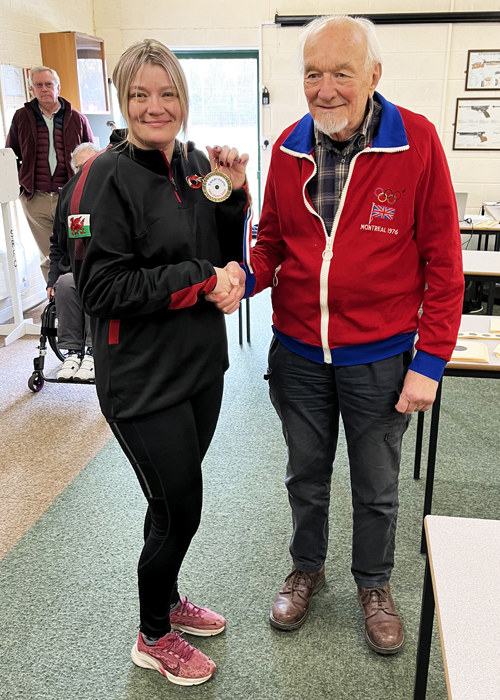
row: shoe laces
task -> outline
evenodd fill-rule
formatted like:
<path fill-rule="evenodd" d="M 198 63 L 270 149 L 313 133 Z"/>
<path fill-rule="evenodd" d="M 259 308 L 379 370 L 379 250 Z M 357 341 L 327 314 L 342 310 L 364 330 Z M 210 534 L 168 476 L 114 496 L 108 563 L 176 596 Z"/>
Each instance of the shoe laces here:
<path fill-rule="evenodd" d="M 295 569 L 285 578 L 285 583 L 289 582 L 291 587 L 291 591 L 292 595 L 296 592 L 300 595 L 300 593 L 304 591 L 304 588 L 313 588 L 314 586 L 312 579 L 309 573 L 298 571 L 300 570 Z"/>
<path fill-rule="evenodd" d="M 389 592 L 386 588 L 380 587 L 376 587 L 374 588 L 370 588 L 364 591 L 361 596 L 361 601 L 363 605 L 368 606 L 366 605 L 376 606 L 376 610 L 371 609 L 370 617 L 375 614 L 380 610 L 382 610 L 389 615 L 398 615 L 390 611 L 388 606 Z"/>
<path fill-rule="evenodd" d="M 204 608 L 199 607 L 188 601 L 187 597 L 180 597 L 181 603 L 180 608 L 174 611 L 181 615 L 190 616 L 201 617 L 205 610 Z"/>
<path fill-rule="evenodd" d="M 371 602 L 375 603 L 379 605 L 383 605 L 388 599 L 388 591 L 381 587 L 376 587 L 374 588 L 369 588 L 363 593 L 363 597 L 368 599 Z"/>
<path fill-rule="evenodd" d="M 184 639 L 179 632 L 171 632 L 158 640 L 156 647 L 161 649 L 166 652 L 172 654 L 184 662 L 188 662 L 193 655 L 195 648 Z"/>

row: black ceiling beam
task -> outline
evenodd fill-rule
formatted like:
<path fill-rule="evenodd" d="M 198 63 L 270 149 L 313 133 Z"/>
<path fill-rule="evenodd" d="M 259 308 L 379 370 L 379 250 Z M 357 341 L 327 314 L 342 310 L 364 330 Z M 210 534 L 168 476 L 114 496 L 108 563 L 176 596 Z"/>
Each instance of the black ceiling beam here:
<path fill-rule="evenodd" d="M 367 14 L 359 14 L 353 13 L 352 16 L 361 17 L 371 20 L 375 24 L 423 24 L 446 23 L 500 23 L 500 12 L 492 11 L 485 11 L 483 12 L 463 12 L 407 13 Z M 282 26 L 303 26 L 315 19 L 324 15 L 296 15 L 282 16 L 275 14 L 275 24 Z"/>

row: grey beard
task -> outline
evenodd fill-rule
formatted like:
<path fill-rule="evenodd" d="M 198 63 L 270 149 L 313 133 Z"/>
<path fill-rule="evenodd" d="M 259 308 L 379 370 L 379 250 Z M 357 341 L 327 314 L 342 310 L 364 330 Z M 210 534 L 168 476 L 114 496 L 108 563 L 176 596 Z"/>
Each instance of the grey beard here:
<path fill-rule="evenodd" d="M 347 118 L 340 120 L 333 120 L 329 119 L 328 115 L 324 115 L 322 122 L 316 119 L 314 120 L 314 124 L 317 130 L 329 136 L 332 134 L 335 134 L 343 130 L 347 127 L 349 122 Z"/>

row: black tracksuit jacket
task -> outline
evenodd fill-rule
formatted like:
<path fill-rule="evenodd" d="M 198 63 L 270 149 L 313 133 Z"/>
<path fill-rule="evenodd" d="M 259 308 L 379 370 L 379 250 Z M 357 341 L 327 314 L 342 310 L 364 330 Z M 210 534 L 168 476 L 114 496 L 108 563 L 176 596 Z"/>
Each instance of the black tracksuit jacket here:
<path fill-rule="evenodd" d="M 215 204 L 206 198 L 201 189 L 189 185 L 187 177 L 209 173 L 209 160 L 190 143 L 187 159 L 183 157 L 177 142 L 170 166 L 160 150 L 142 150 L 128 145 L 114 146 L 96 157 L 88 170 L 79 207 L 73 193 L 86 168 L 65 186 L 59 199 L 53 237 L 63 252 L 67 249 L 83 306 L 91 319 L 97 390 L 102 412 L 109 421 L 134 419 L 164 410 L 192 396 L 222 376 L 229 365 L 224 315 L 203 297 L 216 285 L 215 266 L 222 267 L 231 260 L 241 261 L 243 257 L 243 231 L 250 201 L 246 187 L 233 192 L 226 202 Z M 68 224 L 71 215 L 90 215 L 90 238 L 69 239 Z"/>

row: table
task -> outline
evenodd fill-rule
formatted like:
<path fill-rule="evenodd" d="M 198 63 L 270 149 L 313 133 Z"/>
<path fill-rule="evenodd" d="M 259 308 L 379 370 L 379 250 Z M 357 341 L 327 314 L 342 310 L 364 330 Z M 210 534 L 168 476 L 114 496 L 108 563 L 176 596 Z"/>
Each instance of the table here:
<path fill-rule="evenodd" d="M 480 339 L 488 347 L 490 364 L 484 364 L 468 362 L 450 361 L 445 368 L 443 378 L 447 376 L 494 379 L 500 379 L 500 359 L 494 355 L 493 350 L 499 343 L 499 339 L 491 340 Z M 435 401 L 432 408 L 425 492 L 423 518 L 431 513 L 436 456 L 440 412 L 440 408 L 443 379 L 439 383 Z M 476 315 L 463 315 L 459 331 L 471 331 L 480 333 L 489 332 L 491 319 L 496 317 Z M 418 479 L 421 455 L 423 427 L 425 413 L 421 412 L 418 417 L 414 478 Z M 426 543 L 424 529 L 422 525 L 421 553 L 426 553 Z"/>
<path fill-rule="evenodd" d="M 498 700 L 500 696 L 500 655 L 498 651 L 498 633 L 500 623 L 500 521 L 436 516 L 426 516 L 425 530 L 429 554 L 427 558 L 421 613 L 413 700 L 425 700 L 434 612 L 436 606 L 448 696 L 449 700 Z"/>
<path fill-rule="evenodd" d="M 500 251 L 500 222 L 495 226 L 491 228 L 479 228 L 472 224 L 468 224 L 464 222 L 460 222 L 460 233 L 466 235 L 471 234 L 478 235 L 477 250 L 481 250 L 482 240 L 483 234 L 485 238 L 484 250 L 488 250 L 489 238 L 491 236 L 495 236 L 495 240 L 494 251 Z"/>
<path fill-rule="evenodd" d="M 490 281 L 486 313 L 492 315 L 495 297 L 495 285 L 496 281 L 500 281 L 500 252 L 486 251 L 476 251 L 462 250 L 463 262 L 463 268 L 464 276 L 469 279 L 475 281 Z"/>

